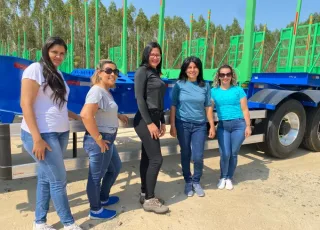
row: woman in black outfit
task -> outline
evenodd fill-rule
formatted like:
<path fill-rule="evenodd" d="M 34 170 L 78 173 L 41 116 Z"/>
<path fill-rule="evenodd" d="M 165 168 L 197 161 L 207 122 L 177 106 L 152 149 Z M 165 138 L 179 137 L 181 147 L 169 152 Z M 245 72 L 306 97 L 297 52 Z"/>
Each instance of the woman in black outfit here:
<path fill-rule="evenodd" d="M 155 42 L 150 42 L 145 48 L 143 54 L 142 63 L 135 73 L 134 82 L 135 97 L 137 101 L 138 109 L 134 119 L 134 127 L 137 134 L 142 142 L 142 150 L 140 166 L 141 188 L 141 192 L 140 203 L 142 204 L 145 211 L 149 211 L 161 214 L 168 212 L 169 208 L 163 204 L 163 201 L 155 197 L 154 192 L 159 172 L 163 161 L 159 139 L 161 137 L 165 134 L 166 129 L 163 110 L 165 89 L 166 90 L 165 84 L 160 77 L 161 72 L 162 54 L 161 48 L 159 44 Z"/>

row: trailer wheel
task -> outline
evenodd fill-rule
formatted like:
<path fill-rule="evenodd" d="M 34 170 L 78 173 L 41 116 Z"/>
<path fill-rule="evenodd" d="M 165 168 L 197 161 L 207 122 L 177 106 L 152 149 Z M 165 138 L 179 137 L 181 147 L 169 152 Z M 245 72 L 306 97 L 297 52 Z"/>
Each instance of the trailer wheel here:
<path fill-rule="evenodd" d="M 278 106 L 276 110 L 270 114 L 268 122 L 265 141 L 266 151 L 267 154 L 278 158 L 286 158 L 292 154 L 292 152 L 298 148 L 302 142 L 305 131 L 306 123 L 306 114 L 304 108 L 300 102 L 294 99 L 289 99 Z"/>
<path fill-rule="evenodd" d="M 307 119 L 308 122 L 306 126 L 306 130 L 304 138 L 302 144 L 303 147 L 311 151 L 316 151 L 316 152 L 320 151 L 320 107 L 316 107 L 318 108 L 308 108 L 306 109 Z"/>

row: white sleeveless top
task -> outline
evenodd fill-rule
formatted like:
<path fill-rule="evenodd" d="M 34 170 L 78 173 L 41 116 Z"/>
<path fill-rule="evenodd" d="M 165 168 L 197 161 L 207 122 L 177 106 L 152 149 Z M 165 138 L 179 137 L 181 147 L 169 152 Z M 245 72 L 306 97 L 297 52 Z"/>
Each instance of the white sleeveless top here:
<path fill-rule="evenodd" d="M 40 63 L 36 62 L 27 67 L 23 73 L 22 79 L 30 79 L 36 81 L 40 86 L 39 90 L 34 103 L 33 108 L 35 114 L 36 120 L 37 125 L 40 133 L 59 132 L 65 132 L 69 130 L 69 122 L 67 104 L 66 102 L 61 109 L 59 105 L 53 102 L 51 96 L 53 92 L 49 85 L 44 92 L 43 90 L 45 81 L 42 71 L 43 69 Z M 22 129 L 30 133 L 30 131 L 26 123 L 24 118 L 23 118 L 21 126 Z M 68 100 L 68 97 L 70 90 L 65 81 L 67 93 L 64 99 Z M 62 72 L 58 71 L 61 75 L 63 79 Z"/>

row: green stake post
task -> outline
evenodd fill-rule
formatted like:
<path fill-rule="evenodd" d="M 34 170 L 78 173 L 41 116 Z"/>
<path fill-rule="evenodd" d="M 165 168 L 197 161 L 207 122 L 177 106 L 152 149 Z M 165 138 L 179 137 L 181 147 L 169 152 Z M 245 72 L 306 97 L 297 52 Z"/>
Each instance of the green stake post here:
<path fill-rule="evenodd" d="M 84 1 L 85 18 L 85 38 L 86 54 L 86 67 L 87 69 L 90 68 L 90 50 L 89 35 L 88 18 L 88 4 L 87 0 Z"/>
<path fill-rule="evenodd" d="M 163 45 L 164 23 L 165 7 L 165 0 L 160 0 L 160 9 L 159 24 L 158 37 L 158 41 L 159 45 Z M 163 50 L 163 47 L 162 48 Z"/>
<path fill-rule="evenodd" d="M 49 25 L 50 33 L 49 33 L 51 37 L 53 34 L 53 25 L 52 18 L 52 14 L 53 13 L 49 12 Z"/>
<path fill-rule="evenodd" d="M 73 8 L 71 4 L 70 11 L 70 20 L 71 36 L 71 50 L 69 51 L 70 53 L 70 73 L 74 68 L 74 23 Z"/>
<path fill-rule="evenodd" d="M 137 37 L 136 40 L 137 38 L 137 51 L 136 64 L 136 68 L 138 68 L 140 64 L 139 62 L 140 56 L 140 41 L 139 43 L 140 38 L 139 31 L 139 27 L 137 27 L 137 35 L 136 33 Z"/>
<path fill-rule="evenodd" d="M 215 31 L 213 41 L 212 52 L 211 65 L 211 69 L 215 68 L 214 67 L 215 55 L 216 39 L 216 33 Z"/>
<path fill-rule="evenodd" d="M 252 53 L 254 30 L 255 17 L 256 7 L 256 0 L 247 0 L 246 11 L 246 18 L 244 32 L 244 39 L 243 56 L 242 60 L 238 67 L 240 74 L 238 81 L 241 83 L 246 82 L 251 80 L 252 70 L 252 65 L 253 51 Z"/>
<path fill-rule="evenodd" d="M 207 55 L 208 43 L 209 29 L 210 25 L 211 9 L 210 11 L 209 9 L 208 14 L 206 29 L 206 37 L 204 50 L 203 63 L 203 67 L 205 70 L 206 66 L 206 59 Z"/>
<path fill-rule="evenodd" d="M 99 4 L 100 0 L 95 0 L 95 53 L 94 66 L 95 68 L 98 64 L 99 60 L 98 61 L 99 52 L 98 47 L 99 49 Z"/>
<path fill-rule="evenodd" d="M 297 32 L 299 21 L 301 8 L 302 0 L 298 0 L 296 11 L 295 20 L 294 24 L 293 33 L 291 41 L 289 53 L 287 67 L 287 72 L 291 72 L 293 64 L 294 58 L 295 47 L 296 45 Z"/>
<path fill-rule="evenodd" d="M 312 13 L 309 18 L 309 21 L 308 34 L 306 48 L 306 53 L 304 67 L 304 72 L 307 72 L 308 66 L 308 62 L 310 50 L 311 34 L 312 28 L 313 18 Z"/>
<path fill-rule="evenodd" d="M 43 22 L 41 22 L 42 26 L 42 45 L 44 45 L 45 41 L 45 33 L 44 24 L 44 20 L 43 17 L 41 21 Z"/>
<path fill-rule="evenodd" d="M 190 24 L 189 39 L 189 43 L 188 52 L 188 56 L 191 56 L 191 52 L 192 38 L 192 30 L 193 18 L 193 14 L 191 14 L 190 20 Z"/>
<path fill-rule="evenodd" d="M 122 39 L 122 73 L 126 75 L 127 73 L 127 39 L 128 35 L 127 30 L 127 0 L 123 0 L 123 22 Z"/>
<path fill-rule="evenodd" d="M 17 52 L 18 52 L 17 55 L 19 57 L 21 57 L 21 43 L 20 34 L 20 30 L 18 30 L 18 45 L 17 49 L 18 47 Z"/>

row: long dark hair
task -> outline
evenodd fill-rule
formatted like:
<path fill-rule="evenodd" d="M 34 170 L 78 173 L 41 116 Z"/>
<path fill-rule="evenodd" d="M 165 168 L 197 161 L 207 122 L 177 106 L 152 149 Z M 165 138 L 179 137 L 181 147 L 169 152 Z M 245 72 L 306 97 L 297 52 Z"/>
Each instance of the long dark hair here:
<path fill-rule="evenodd" d="M 59 108 L 63 108 L 62 107 L 67 101 L 65 98 L 66 93 L 67 93 L 65 84 L 63 79 L 61 75 L 59 74 L 57 69 L 52 62 L 49 56 L 49 49 L 53 47 L 55 45 L 59 45 L 64 47 L 66 52 L 67 52 L 67 46 L 63 39 L 59 37 L 49 37 L 42 48 L 42 56 L 40 62 L 43 68 L 43 74 L 45 81 L 43 90 L 45 91 L 48 86 L 50 87 L 53 92 L 54 93 L 50 96 L 53 100 L 53 102 L 59 105 Z"/>
<path fill-rule="evenodd" d="M 149 42 L 144 49 L 142 59 L 141 65 L 139 66 L 143 66 L 144 65 L 150 68 L 149 61 L 150 54 L 153 48 L 158 48 L 160 52 L 161 57 L 160 62 L 156 68 L 156 72 L 157 70 L 158 74 L 161 74 L 162 58 L 162 50 L 160 46 L 157 42 Z"/>
<path fill-rule="evenodd" d="M 187 57 L 183 62 L 179 76 L 179 80 L 183 81 L 187 81 L 188 80 L 188 76 L 187 76 L 186 72 L 190 64 L 190 63 L 194 63 L 197 67 L 199 69 L 199 73 L 197 77 L 198 86 L 203 87 L 205 86 L 205 82 L 203 76 L 203 71 L 202 64 L 201 60 L 198 57 L 192 56 L 189 57 Z"/>

